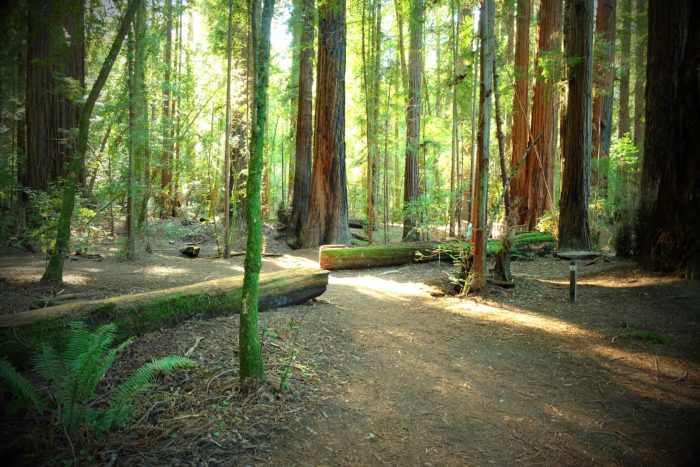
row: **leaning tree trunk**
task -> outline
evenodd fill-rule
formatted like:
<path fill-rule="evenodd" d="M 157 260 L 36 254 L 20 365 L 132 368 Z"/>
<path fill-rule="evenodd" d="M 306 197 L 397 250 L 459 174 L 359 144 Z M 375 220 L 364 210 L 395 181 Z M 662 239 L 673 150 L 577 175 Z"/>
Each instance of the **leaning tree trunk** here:
<path fill-rule="evenodd" d="M 517 23 L 514 72 L 515 76 L 515 89 L 513 97 L 513 111 L 511 169 L 515 169 L 518 165 L 520 156 L 524 153 L 528 142 L 528 110 L 529 58 L 529 28 L 531 16 L 531 0 L 517 0 Z M 515 220 L 517 224 L 524 224 L 527 218 L 528 175 L 525 171 L 527 164 L 514 176 L 510 190 L 511 204 L 514 209 Z"/>
<path fill-rule="evenodd" d="M 591 107 L 593 15 L 593 0 L 566 0 L 564 33 L 565 55 L 567 62 L 568 95 L 566 109 L 566 127 L 562 150 L 563 157 L 562 188 L 560 203 L 559 236 L 559 250 L 587 250 L 591 248 L 588 218 L 588 186 L 590 174 L 591 142 L 591 126 L 592 120 Z"/>
<path fill-rule="evenodd" d="M 486 267 L 487 219 L 489 165 L 489 143 L 491 111 L 491 95 L 493 91 L 493 64 L 495 52 L 494 26 L 495 6 L 494 0 L 483 0 L 480 21 L 481 54 L 480 67 L 481 73 L 477 152 L 476 183 L 474 194 L 472 250 L 473 254 L 473 261 L 471 271 L 473 278 L 469 286 L 470 290 L 481 290 L 485 284 L 487 271 Z"/>
<path fill-rule="evenodd" d="M 244 382 L 251 379 L 258 380 L 264 376 L 258 328 L 258 284 L 262 263 L 261 181 L 263 166 L 264 130 L 267 118 L 271 23 L 275 0 L 265 0 L 262 14 L 259 41 L 254 36 L 255 70 L 255 79 L 253 103 L 255 116 L 250 143 L 250 157 L 246 191 L 247 198 L 246 219 L 248 227 L 241 306 L 239 339 L 240 361 L 240 379 Z M 255 16 L 257 8 L 254 0 L 251 21 L 253 31 L 257 31 Z"/>
<path fill-rule="evenodd" d="M 62 206 L 58 221 L 55 247 L 41 281 L 53 281 L 62 282 L 63 265 L 65 256 L 68 252 L 71 229 L 71 218 L 74 210 L 76 190 L 87 150 L 91 115 L 98 97 L 108 78 L 133 18 L 141 0 L 130 0 L 116 36 L 107 56 L 81 110 L 78 135 L 75 152 L 69 164 L 63 190 Z"/>
<path fill-rule="evenodd" d="M 418 155 L 420 143 L 421 95 L 421 84 L 422 67 L 424 6 L 423 0 L 416 0 L 411 3 L 411 9 L 409 27 L 410 32 L 409 73 L 408 79 L 409 83 L 406 125 L 406 147 L 404 181 L 404 216 L 403 239 L 409 241 L 415 241 L 419 239 L 418 224 L 415 214 L 409 214 L 410 203 L 418 199 L 419 195 L 419 176 Z"/>
<path fill-rule="evenodd" d="M 301 247 L 307 247 L 335 243 L 348 244 L 350 240 L 348 228 L 348 213 L 345 156 L 345 94 L 344 90 L 345 76 L 346 41 L 345 0 L 327 0 L 318 6 L 319 26 L 317 71 L 317 93 L 315 119 L 314 154 L 309 214 L 302 229 Z"/>
<path fill-rule="evenodd" d="M 299 10 L 301 25 L 299 63 L 299 78 L 298 105 L 296 125 L 296 145 L 294 169 L 294 184 L 291 216 L 287 230 L 287 243 L 293 248 L 298 248 L 300 244 L 303 221 L 308 217 L 310 191 L 312 142 L 313 144 L 312 107 L 313 66 L 312 61 L 314 50 L 314 0 L 302 0 L 299 6 Z"/>
<path fill-rule="evenodd" d="M 677 272 L 689 278 L 700 279 L 700 180 L 700 131 L 700 112 L 700 74 L 700 24 L 697 20 L 700 16 L 700 3 L 690 0 L 667 1 L 653 0 L 649 2 L 649 32 L 646 107 L 646 130 L 640 213 L 639 211 L 638 249 L 640 261 L 645 267 L 655 270 Z"/>
<path fill-rule="evenodd" d="M 556 146 L 556 118 L 558 99 L 557 83 L 559 79 L 558 69 L 551 66 L 550 57 L 559 53 L 560 49 L 559 35 L 561 28 L 562 0 L 542 0 L 538 11 L 538 48 L 535 62 L 536 78 L 533 95 L 531 122 L 531 142 L 541 134 L 542 138 L 533 146 L 533 154 L 527 158 L 528 188 L 526 222 L 529 230 L 535 230 L 539 219 L 545 210 L 551 208 L 553 193 L 553 169 Z"/>

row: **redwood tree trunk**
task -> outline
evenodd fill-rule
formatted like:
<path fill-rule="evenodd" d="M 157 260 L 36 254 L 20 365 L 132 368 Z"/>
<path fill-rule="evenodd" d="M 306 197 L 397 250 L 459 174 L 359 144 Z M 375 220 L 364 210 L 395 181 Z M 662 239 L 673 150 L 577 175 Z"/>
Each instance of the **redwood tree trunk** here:
<path fill-rule="evenodd" d="M 315 118 L 314 155 L 309 213 L 305 224 L 302 228 L 301 247 L 309 247 L 325 244 L 349 244 L 347 192 L 345 158 L 345 73 L 346 45 L 345 0 L 327 0 L 318 6 L 319 28 L 317 70 L 317 94 Z"/>
<path fill-rule="evenodd" d="M 515 60 L 514 68 L 515 78 L 515 90 L 513 100 L 513 111 L 511 169 L 515 169 L 527 146 L 528 140 L 528 105 L 529 41 L 529 27 L 531 16 L 531 0 L 518 0 L 517 5 Z M 510 192 L 515 219 L 517 224 L 522 224 L 526 222 L 527 216 L 528 194 L 526 164 L 515 175 L 511 183 Z"/>
<path fill-rule="evenodd" d="M 313 66 L 312 61 L 314 50 L 314 0 L 302 0 L 299 6 L 300 11 L 301 31 L 299 61 L 299 76 L 298 105 L 296 125 L 296 146 L 294 170 L 294 185 L 291 217 L 287 231 L 287 243 L 293 248 L 298 248 L 300 244 L 302 227 L 308 215 L 309 207 L 311 172 L 311 159 L 313 138 L 312 113 Z"/>
<path fill-rule="evenodd" d="M 621 21 L 620 42 L 621 46 L 620 51 L 620 65 L 619 110 L 618 137 L 622 138 L 625 134 L 630 132 L 630 111 L 629 107 L 630 87 L 630 66 L 631 44 L 631 28 L 632 0 L 623 0 L 621 4 L 620 13 Z"/>
<path fill-rule="evenodd" d="M 561 30 L 562 0 L 542 0 L 539 7 L 538 18 L 538 48 L 535 60 L 536 79 L 533 96 L 531 123 L 531 141 L 541 134 L 542 138 L 533 147 L 532 154 L 528 156 L 526 166 L 528 190 L 526 222 L 530 231 L 535 229 L 539 218 L 546 209 L 550 209 L 553 197 L 553 170 L 557 139 L 556 130 L 556 118 L 558 99 L 558 92 L 556 85 L 559 79 L 558 70 L 552 68 L 548 58 L 560 52 L 560 43 L 558 39 Z"/>
<path fill-rule="evenodd" d="M 411 9 L 409 26 L 410 34 L 409 69 L 409 86 L 406 125 L 406 150 L 404 180 L 404 221 L 403 236 L 404 240 L 415 241 L 419 240 L 418 223 L 414 215 L 408 215 L 407 205 L 419 197 L 419 172 L 418 155 L 420 143 L 420 126 L 421 112 L 423 33 L 424 9 L 423 0 L 416 0 L 411 3 Z"/>
<path fill-rule="evenodd" d="M 75 102 L 81 97 L 82 91 L 75 92 L 64 78 L 69 78 L 84 86 L 85 73 L 84 62 L 85 55 L 84 34 L 84 3 L 79 0 L 30 0 L 28 7 L 28 23 L 26 111 L 26 156 L 25 171 L 21 181 L 26 188 L 46 190 L 53 181 L 66 175 L 66 167 L 75 149 L 75 131 L 79 122 L 79 107 Z M 84 182 L 84 173 L 81 168 L 79 184 Z"/>
<path fill-rule="evenodd" d="M 637 0 L 636 7 L 635 32 L 635 71 L 634 94 L 634 132 L 633 134 L 634 144 L 637 149 L 640 160 L 643 156 L 645 135 L 644 109 L 645 103 L 645 87 L 646 69 L 645 65 L 647 37 L 647 15 L 646 8 L 647 0 Z"/>
<path fill-rule="evenodd" d="M 592 158 L 607 157 L 609 150 L 612 120 L 611 116 L 613 79 L 614 81 L 615 34 L 616 0 L 599 0 L 596 16 L 595 67 L 592 138 L 593 151 Z"/>
<path fill-rule="evenodd" d="M 678 272 L 689 278 L 700 279 L 700 178 L 700 112 L 700 74 L 700 24 L 697 20 L 700 16 L 700 3 L 692 0 L 650 0 L 649 5 L 649 28 L 646 106 L 646 131 L 642 185 L 638 251 L 641 263 L 649 269 Z"/>
<path fill-rule="evenodd" d="M 593 36 L 593 0 L 566 0 L 564 33 L 565 55 L 568 65 L 567 69 L 568 89 L 567 108 L 565 136 L 562 149 L 563 158 L 562 189 L 560 204 L 559 235 L 559 249 L 587 250 L 591 248 L 587 208 L 588 202 L 588 186 L 590 175 L 591 141 L 592 42 Z"/>

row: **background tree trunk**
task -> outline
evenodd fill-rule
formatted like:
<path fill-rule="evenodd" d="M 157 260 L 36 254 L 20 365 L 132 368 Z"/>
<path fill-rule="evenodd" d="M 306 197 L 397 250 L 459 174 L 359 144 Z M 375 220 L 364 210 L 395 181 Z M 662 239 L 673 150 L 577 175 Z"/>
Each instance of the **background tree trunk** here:
<path fill-rule="evenodd" d="M 348 228 L 348 212 L 345 155 L 345 71 L 346 45 L 345 0 L 328 0 L 318 6 L 319 26 L 317 71 L 317 88 L 314 137 L 314 154 L 309 214 L 302 229 L 301 247 L 309 247 L 325 244 L 348 244 L 350 240 Z"/>
<path fill-rule="evenodd" d="M 226 54 L 227 58 L 226 77 L 225 127 L 224 146 L 224 161 L 222 183 L 224 187 L 224 231 L 223 238 L 224 250 L 223 257 L 228 259 L 230 255 L 231 229 L 231 146 L 230 142 L 231 136 L 231 71 L 232 67 L 233 5 L 233 0 L 229 0 L 227 32 L 227 41 Z"/>
<path fill-rule="evenodd" d="M 566 0 L 564 33 L 565 55 L 567 62 L 568 95 L 566 110 L 566 127 L 562 150 L 563 157 L 562 188 L 560 203 L 559 236 L 559 250 L 589 250 L 591 246 L 588 218 L 588 191 L 590 172 L 591 148 L 591 126 L 592 54 L 593 22 L 593 0 Z"/>
<path fill-rule="evenodd" d="M 635 71 L 634 94 L 634 135 L 633 133 L 634 144 L 638 151 L 638 159 L 642 160 L 644 153 L 645 127 L 644 114 L 645 116 L 645 89 L 646 69 L 645 65 L 647 38 L 647 14 L 646 10 L 647 0 L 637 0 L 636 5 L 635 32 Z"/>
<path fill-rule="evenodd" d="M 287 231 L 287 243 L 293 248 L 298 248 L 300 245 L 302 226 L 308 215 L 310 192 L 313 135 L 312 118 L 312 108 L 313 66 L 312 61 L 314 50 L 314 0 L 301 0 L 299 7 L 301 25 L 299 63 L 299 78 L 298 105 L 296 125 L 296 143 L 294 171 L 294 185 L 291 217 Z"/>
<path fill-rule="evenodd" d="M 404 182 L 404 217 L 403 240 L 417 241 L 419 236 L 417 219 L 413 216 L 408 215 L 408 204 L 420 197 L 419 186 L 418 154 L 420 143 L 421 111 L 423 35 L 424 7 L 423 0 L 416 0 L 411 3 L 411 9 L 409 26 L 410 34 L 409 69 L 409 84 L 406 123 L 406 148 Z"/>
<path fill-rule="evenodd" d="M 621 26 L 620 35 L 620 63 L 619 74 L 620 78 L 619 93 L 619 108 L 618 137 L 622 138 L 625 134 L 630 132 L 630 111 L 629 107 L 630 87 L 630 66 L 631 44 L 631 28 L 632 6 L 632 0 L 622 0 L 619 13 Z"/>
<path fill-rule="evenodd" d="M 527 157 L 528 190 L 526 222 L 529 230 L 535 230 L 539 219 L 545 210 L 551 208 L 553 196 L 553 170 L 557 139 L 556 128 L 556 115 L 559 96 L 556 85 L 559 80 L 559 71 L 550 58 L 560 53 L 560 41 L 562 6 L 562 0 L 541 0 L 538 15 L 538 47 L 535 63 L 536 78 L 533 94 L 530 137 L 530 142 L 541 134 L 542 138 L 532 149 L 532 154 Z"/>
<path fill-rule="evenodd" d="M 529 76 L 529 28 L 532 8 L 530 0 L 517 0 L 515 60 L 514 70 L 515 78 L 515 90 L 513 100 L 513 111 L 511 169 L 515 169 L 527 146 L 528 140 L 528 98 Z M 527 181 L 530 175 L 526 173 L 527 165 L 523 165 L 520 170 L 513 178 L 510 189 L 511 203 L 517 224 L 524 224 L 527 219 L 528 196 Z"/>
<path fill-rule="evenodd" d="M 612 120 L 612 100 L 615 65 L 614 67 L 616 24 L 616 0 L 599 0 L 596 16 L 594 66 L 593 112 L 592 142 L 593 158 L 607 157 L 609 151 Z M 606 184 L 596 162 L 595 185 L 603 188 Z"/>

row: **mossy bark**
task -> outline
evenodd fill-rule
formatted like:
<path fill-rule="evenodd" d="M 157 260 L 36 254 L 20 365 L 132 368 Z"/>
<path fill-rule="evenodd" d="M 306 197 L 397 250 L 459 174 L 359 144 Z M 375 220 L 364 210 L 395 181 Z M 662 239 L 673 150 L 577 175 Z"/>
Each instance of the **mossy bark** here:
<path fill-rule="evenodd" d="M 263 162 L 264 130 L 267 118 L 271 23 L 275 0 L 265 0 L 262 13 L 259 41 L 254 39 L 254 50 L 256 55 L 254 95 L 255 121 L 253 125 L 250 146 L 250 159 L 246 191 L 247 197 L 246 217 L 248 228 L 241 306 L 239 343 L 240 357 L 240 377 L 242 381 L 253 379 L 262 379 L 264 375 L 261 356 L 260 338 L 258 330 L 258 285 L 262 259 L 261 185 Z M 253 0 L 252 30 L 257 32 L 256 20 L 257 2 Z"/>
<path fill-rule="evenodd" d="M 65 256 L 68 252 L 71 229 L 71 220 L 75 204 L 75 195 L 87 149 L 91 115 L 98 97 L 108 78 L 133 18 L 141 0 L 131 0 L 128 6 L 108 55 L 105 59 L 97 78 L 93 85 L 85 103 L 81 110 L 78 136 L 75 153 L 69 165 L 63 191 L 62 207 L 58 221 L 55 247 L 41 281 L 51 281 L 62 282 L 63 265 Z"/>
<path fill-rule="evenodd" d="M 0 354 L 8 357 L 14 362 L 23 362 L 45 342 L 58 343 L 69 321 L 80 320 L 93 328 L 112 321 L 117 324 L 120 336 L 128 336 L 172 326 L 194 317 L 209 318 L 239 313 L 241 309 L 243 278 L 238 276 L 202 282 L 175 288 L 96 300 L 80 301 L 7 315 L 0 316 Z M 277 272 L 261 274 L 258 289 L 258 309 L 263 310 L 299 304 L 325 293 L 328 281 L 328 271 L 301 267 Z"/>

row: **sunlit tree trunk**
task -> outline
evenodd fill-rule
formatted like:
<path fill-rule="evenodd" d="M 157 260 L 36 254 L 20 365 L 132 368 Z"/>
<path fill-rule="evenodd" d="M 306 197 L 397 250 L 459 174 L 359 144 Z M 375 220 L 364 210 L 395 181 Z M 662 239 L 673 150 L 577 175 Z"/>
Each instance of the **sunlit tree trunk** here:
<path fill-rule="evenodd" d="M 287 243 L 293 248 L 299 248 L 302 228 L 303 223 L 308 216 L 310 192 L 311 172 L 311 159 L 313 139 L 312 109 L 313 66 L 312 61 L 314 50 L 314 0 L 302 0 L 299 6 L 299 12 L 301 24 L 299 63 L 299 74 L 298 105 L 296 125 L 296 142 L 295 146 L 294 183 L 291 218 L 287 231 Z"/>
<path fill-rule="evenodd" d="M 450 180 L 449 227 L 449 236 L 454 237 L 456 233 L 455 227 L 457 220 L 457 207 L 459 200 L 458 186 L 459 168 L 459 136 L 458 113 L 458 86 L 457 77 L 459 58 L 459 29 L 460 23 L 456 17 L 458 16 L 459 6 L 456 0 L 451 0 L 450 4 L 451 20 L 452 52 L 452 108 L 451 149 Z"/>
<path fill-rule="evenodd" d="M 634 129 L 633 136 L 634 144 L 638 151 L 638 158 L 643 159 L 645 135 L 645 123 L 644 119 L 645 111 L 646 48 L 647 40 L 647 18 L 646 5 L 648 0 L 636 0 L 635 31 L 635 71 L 634 94 Z"/>
<path fill-rule="evenodd" d="M 626 134 L 630 132 L 630 111 L 629 107 L 630 89 L 630 66 L 631 44 L 631 29 L 632 7 L 632 0 L 622 0 L 620 7 L 621 28 L 620 35 L 620 63 L 619 74 L 620 78 L 619 93 L 619 108 L 618 137 L 622 138 Z"/>
<path fill-rule="evenodd" d="M 231 147 L 230 141 L 231 133 L 231 79 L 232 57 L 232 40 L 233 0 L 229 0 L 227 34 L 227 46 L 226 51 L 227 57 L 226 80 L 225 126 L 224 167 L 223 165 L 222 183 L 224 187 L 224 234 L 223 239 L 224 248 L 223 258 L 230 258 L 231 216 Z"/>
<path fill-rule="evenodd" d="M 614 75 L 615 39 L 616 27 L 616 0 L 599 0 L 596 15 L 596 26 L 594 64 L 594 84 L 593 95 L 592 158 L 606 157 L 609 151 L 612 120 L 612 95 Z M 599 186 L 606 186 L 600 171 L 596 170 L 597 174 L 593 183 Z"/>
<path fill-rule="evenodd" d="M 556 128 L 556 115 L 558 100 L 557 84 L 559 80 L 559 71 L 553 63 L 550 57 L 557 56 L 560 51 L 560 42 L 558 38 L 561 32 L 562 0 L 541 0 L 538 13 L 538 47 L 534 66 L 536 75 L 533 96 L 530 132 L 530 142 L 535 140 L 541 133 L 542 137 L 535 145 L 527 159 L 526 165 L 528 197 L 526 224 L 529 230 L 535 230 L 539 218 L 545 210 L 551 208 L 553 196 L 553 170 L 557 139 Z"/>
<path fill-rule="evenodd" d="M 532 7 L 531 0 L 517 0 L 515 57 L 514 72 L 515 76 L 512 117 L 513 121 L 511 138 L 512 142 L 512 149 L 510 166 L 512 171 L 516 168 L 527 146 L 528 140 L 528 92 L 529 78 L 529 29 Z M 528 176 L 525 163 L 514 176 L 510 188 L 511 203 L 517 224 L 524 224 L 527 218 L 528 189 L 527 184 Z"/>
<path fill-rule="evenodd" d="M 346 45 L 345 0 L 328 0 L 318 6 L 319 28 L 317 70 L 317 89 L 314 140 L 314 154 L 309 214 L 302 229 L 301 247 L 309 247 L 324 244 L 349 244 L 347 187 L 345 160 L 345 87 Z"/>
<path fill-rule="evenodd" d="M 141 0 L 131 0 L 128 4 L 127 9 L 113 43 L 106 58 L 81 110 L 77 137 L 76 148 L 68 167 L 63 189 L 62 206 L 57 225 L 55 247 L 41 281 L 51 281 L 62 282 L 63 267 L 65 256 L 68 252 L 71 229 L 71 218 L 74 210 L 76 190 L 87 151 L 91 115 L 98 97 L 108 78 L 133 18 Z"/>
<path fill-rule="evenodd" d="M 172 97 L 171 82 L 172 60 L 172 45 L 173 11 L 172 0 L 165 0 L 165 38 L 163 88 L 163 97 L 161 119 L 162 145 L 161 168 L 161 179 L 159 200 L 161 213 L 161 217 L 166 217 L 169 203 L 169 191 L 172 181 L 172 160 L 173 152 L 171 131 L 172 123 L 171 105 Z"/>
<path fill-rule="evenodd" d="M 472 280 L 469 286 L 470 290 L 481 290 L 485 284 L 487 271 L 486 264 L 488 185 L 489 171 L 489 151 L 491 108 L 491 98 L 493 91 L 493 65 L 495 54 L 495 40 L 494 36 L 495 14 L 495 4 L 493 0 L 483 0 L 480 18 L 481 58 L 480 72 L 481 76 L 479 99 L 479 114 L 477 146 L 476 186 L 474 192 L 473 224 L 472 247 L 473 261 L 471 269 Z"/>
<path fill-rule="evenodd" d="M 423 41 L 424 5 L 422 0 L 416 0 L 411 3 L 411 8 L 409 28 L 410 33 L 409 75 L 408 101 L 406 123 L 406 150 L 404 180 L 404 216 L 403 239 L 414 241 L 419 240 L 418 224 L 415 215 L 408 215 L 408 204 L 419 198 L 419 170 L 418 155 L 420 143 L 421 113 L 421 92 Z"/>
<path fill-rule="evenodd" d="M 559 237 L 559 250 L 589 250 L 591 246 L 588 218 L 588 185 L 590 176 L 591 140 L 592 45 L 593 37 L 593 0 L 566 0 L 565 7 L 564 42 L 567 67 L 568 93 L 566 111 L 565 136 L 562 149 L 563 160 L 562 181 L 562 190 L 560 202 Z"/>
<path fill-rule="evenodd" d="M 265 0 L 261 17 L 259 37 L 254 39 L 255 67 L 255 81 L 253 101 L 255 119 L 253 123 L 250 144 L 250 157 L 246 191 L 247 198 L 246 217 L 248 228 L 244 266 L 244 276 L 242 290 L 242 303 L 240 317 L 239 346 L 240 358 L 240 378 L 242 382 L 262 379 L 264 375 L 258 327 L 258 284 L 262 261 L 261 181 L 263 166 L 264 130 L 268 114 L 268 93 L 270 50 L 270 33 L 275 0 Z M 251 16 L 253 31 L 257 31 L 255 16 L 257 0 L 251 0 L 253 7 Z"/>

